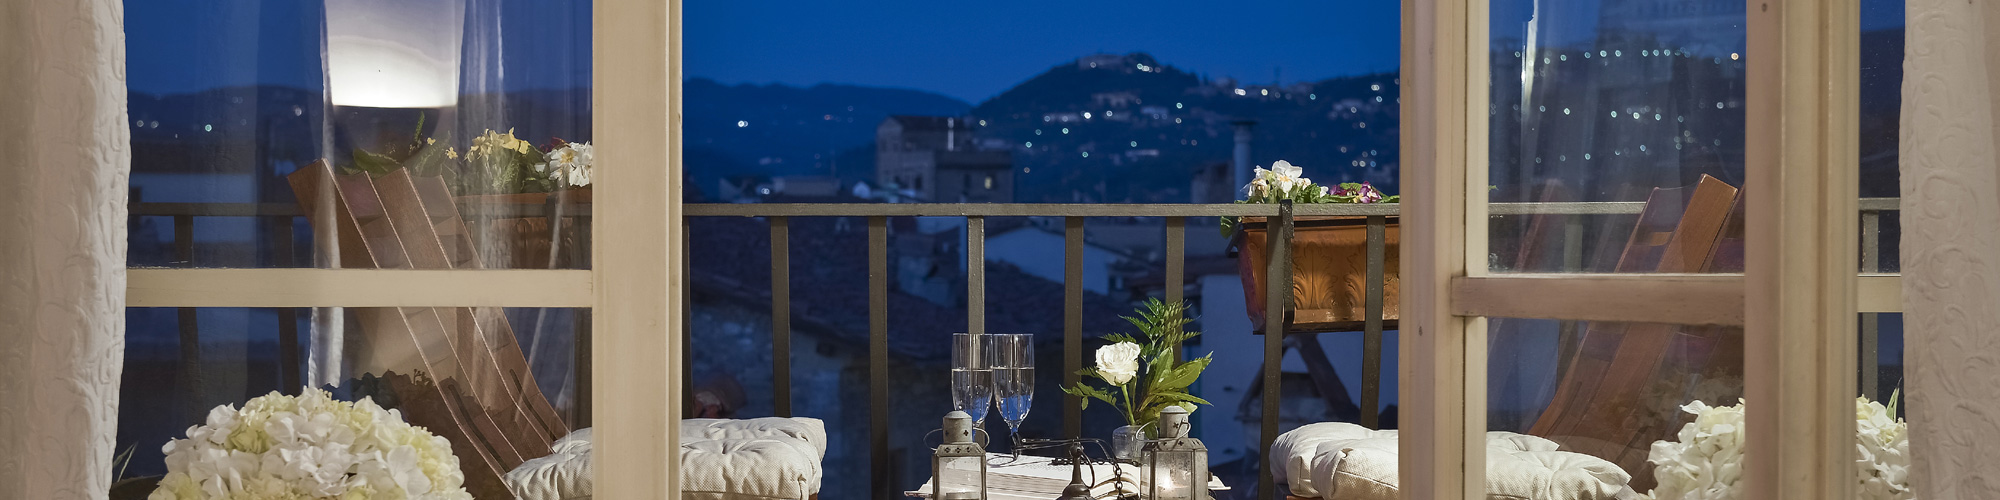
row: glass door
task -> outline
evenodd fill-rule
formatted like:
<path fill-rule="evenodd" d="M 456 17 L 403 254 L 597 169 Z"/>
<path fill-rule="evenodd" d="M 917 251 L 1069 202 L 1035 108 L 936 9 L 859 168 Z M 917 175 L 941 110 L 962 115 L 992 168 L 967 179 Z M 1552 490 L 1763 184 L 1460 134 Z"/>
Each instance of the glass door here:
<path fill-rule="evenodd" d="M 278 5 L 216 4 L 189 8 L 128 1 L 126 21 L 133 162 L 127 336 L 117 444 L 122 471 L 113 498 L 279 489 L 316 495 L 465 492 L 473 498 L 511 498 L 523 488 L 587 492 L 591 478 L 565 478 L 565 484 L 519 484 L 518 469 L 592 451 L 591 433 L 660 437 L 607 442 L 599 451 L 624 458 L 596 482 L 599 490 L 649 498 L 672 495 L 649 479 L 671 466 L 674 422 L 676 342 L 670 269 L 677 267 L 678 163 L 668 149 L 677 93 L 664 84 L 676 60 L 677 4 L 613 0 L 556 5 L 508 0 L 326 0 Z M 275 426 L 290 414 L 309 420 L 335 406 L 422 428 L 406 449 L 365 439 L 345 442 L 354 460 L 329 462 L 329 480 L 312 482 L 285 475 L 271 454 L 334 446 Z M 392 460 L 414 452 L 418 462 L 370 462 L 364 447 Z M 256 481 L 235 481 L 215 472 L 231 467 Z M 596 44 L 607 39 L 659 41 L 654 44 Z M 603 382 L 605 372 L 641 377 Z"/>
<path fill-rule="evenodd" d="M 1844 498 L 1849 477 L 1828 474 L 1852 449 L 1852 429 L 1855 291 L 1857 185 L 1852 166 L 1853 96 L 1852 53 L 1826 50 L 1853 41 L 1852 16 L 1838 5 L 1705 2 L 1670 5 L 1619 0 L 1563 2 L 1496 0 L 1463 6 L 1405 2 L 1405 215 L 1404 270 L 1404 303 L 1432 312 L 1405 326 L 1403 400 L 1425 421 L 1405 422 L 1401 447 L 1403 498 L 1482 498 L 1491 495 L 1532 495 L 1533 484 L 1559 484 L 1590 499 L 1646 492 L 1664 498 L 1786 471 L 1808 477 L 1813 488 L 1779 491 L 1774 482 L 1751 479 L 1736 485 L 1750 497 Z M 1742 475 L 1717 477 L 1718 466 Z"/>

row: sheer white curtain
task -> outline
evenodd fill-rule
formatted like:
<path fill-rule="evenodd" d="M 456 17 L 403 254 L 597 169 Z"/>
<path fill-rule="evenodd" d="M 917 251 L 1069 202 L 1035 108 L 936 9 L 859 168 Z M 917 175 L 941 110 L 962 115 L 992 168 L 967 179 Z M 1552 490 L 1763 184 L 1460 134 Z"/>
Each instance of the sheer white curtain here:
<path fill-rule="evenodd" d="M 126 108 L 125 55 L 121 0 L 0 2 L 0 97 L 0 498 L 41 499 L 105 498 L 110 484 L 123 350 L 127 191 L 130 161 Z"/>
<path fill-rule="evenodd" d="M 1906 336 L 1907 403 L 1914 463 L 1912 481 L 1921 499 L 2000 498 L 2000 470 L 1991 454 L 2000 448 L 2000 386 L 1993 383 L 2000 370 L 2000 158 L 1995 155 L 2000 136 L 1995 117 L 2000 109 L 2000 27 L 2000 3 L 1957 0 L 1908 0 L 1902 135 L 1902 247 Z"/>

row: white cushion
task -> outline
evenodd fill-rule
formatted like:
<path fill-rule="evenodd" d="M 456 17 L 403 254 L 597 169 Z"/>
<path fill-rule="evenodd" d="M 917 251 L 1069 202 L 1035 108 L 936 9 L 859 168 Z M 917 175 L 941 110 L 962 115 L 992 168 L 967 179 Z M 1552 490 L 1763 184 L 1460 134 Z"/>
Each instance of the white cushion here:
<path fill-rule="evenodd" d="M 680 433 L 684 441 L 753 439 L 783 436 L 803 441 L 813 448 L 817 458 L 823 459 L 827 448 L 827 441 L 823 422 L 817 419 L 798 417 L 789 418 L 779 417 L 767 417 L 748 419 L 686 419 L 682 421 Z"/>
<path fill-rule="evenodd" d="M 1398 499 L 1399 443 L 1395 431 L 1371 431 L 1352 424 L 1326 423 L 1304 426 L 1292 433 L 1304 431 L 1312 436 L 1281 436 L 1278 440 L 1288 442 L 1285 466 L 1273 468 L 1276 475 L 1281 468 L 1293 495 L 1338 500 Z M 1629 475 L 1613 463 L 1585 454 L 1559 451 L 1557 443 L 1540 437 L 1498 431 L 1488 432 L 1487 487 L 1489 500 L 1590 500 L 1618 498 L 1629 494 Z M 1280 456 L 1274 444 L 1274 459 Z M 1299 447 L 1310 443 L 1309 450 Z"/>
<path fill-rule="evenodd" d="M 1311 473 L 1313 460 L 1318 454 L 1318 446 L 1322 443 L 1332 441 L 1349 441 L 1380 436 L 1395 436 L 1395 430 L 1376 431 L 1355 424 L 1340 422 L 1324 422 L 1305 425 L 1280 435 L 1273 441 L 1270 458 L 1276 466 L 1271 469 L 1276 482 L 1288 485 L 1295 496 L 1316 497 L 1320 496 Z"/>
<path fill-rule="evenodd" d="M 826 452 L 826 438 L 822 422 L 812 418 L 762 418 L 745 420 L 691 419 L 681 421 L 683 498 L 699 500 L 801 500 L 819 492 L 823 473 L 820 463 Z M 591 428 L 580 429 L 552 443 L 550 455 L 525 462 L 504 477 L 509 488 L 520 500 L 587 500 L 592 499 Z"/>
<path fill-rule="evenodd" d="M 821 474 L 820 462 L 811 456 L 811 447 L 803 441 L 786 438 L 749 440 L 721 440 L 699 441 L 682 445 L 682 498 L 700 500 L 804 500 L 819 490 Z"/>
<path fill-rule="evenodd" d="M 553 453 L 547 456 L 529 460 L 506 474 L 504 481 L 517 498 L 524 500 L 589 500 L 592 496 L 593 469 L 590 458 L 590 429 L 586 428 L 571 433 L 552 445 Z"/>

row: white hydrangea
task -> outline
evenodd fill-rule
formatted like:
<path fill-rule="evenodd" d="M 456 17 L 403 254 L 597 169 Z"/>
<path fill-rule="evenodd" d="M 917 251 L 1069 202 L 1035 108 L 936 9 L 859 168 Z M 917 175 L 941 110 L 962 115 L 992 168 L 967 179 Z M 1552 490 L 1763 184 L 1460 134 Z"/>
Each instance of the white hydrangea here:
<path fill-rule="evenodd" d="M 1856 405 L 1858 441 L 1856 463 L 1857 494 L 1864 499 L 1885 499 L 1905 500 L 1915 498 L 1909 483 L 1910 469 L 1909 440 L 1907 422 L 1895 418 L 1893 408 L 1858 397 Z"/>
<path fill-rule="evenodd" d="M 163 447 L 169 472 L 148 500 L 219 499 L 350 499 L 379 498 L 422 500 L 470 500 L 456 456 L 452 455 L 449 441 L 406 423 L 397 410 L 384 410 L 367 397 L 356 403 L 333 400 L 327 391 L 312 389 L 297 397 L 273 393 L 248 401 L 241 410 L 228 405 L 212 409 L 203 425 L 188 428 L 186 439 L 174 439 Z"/>
<path fill-rule="evenodd" d="M 1644 497 L 1661 500 L 1734 500 L 1742 498 L 1741 486 L 1744 437 L 1743 403 L 1734 406 L 1712 407 L 1698 400 L 1685 404 L 1681 410 L 1696 415 L 1695 420 L 1684 425 L 1677 435 L 1678 441 L 1655 441 L 1647 461 L 1654 463 L 1658 486 Z M 1908 483 L 1909 467 L 1907 423 L 1895 418 L 1889 408 L 1865 398 L 1856 398 L 1856 413 L 1858 434 L 1856 468 L 1857 493 L 1863 500 L 1908 500 L 1914 498 Z"/>
<path fill-rule="evenodd" d="M 545 154 L 547 171 L 551 178 L 562 182 L 571 187 L 590 186 L 594 159 L 593 147 L 588 143 L 568 143 Z M 539 172 L 542 165 L 537 165 Z"/>

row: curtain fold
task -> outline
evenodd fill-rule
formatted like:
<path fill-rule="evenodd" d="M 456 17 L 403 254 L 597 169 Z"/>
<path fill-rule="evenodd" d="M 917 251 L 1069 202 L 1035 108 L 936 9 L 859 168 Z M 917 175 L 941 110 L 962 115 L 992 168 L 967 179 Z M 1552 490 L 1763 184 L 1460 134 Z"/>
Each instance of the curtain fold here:
<path fill-rule="evenodd" d="M 2000 498 L 2000 471 L 1990 454 L 2000 447 L 2000 386 L 1992 383 L 2000 368 L 2000 161 L 1994 145 L 1999 142 L 2000 84 L 1994 73 L 2000 63 L 2000 4 L 1959 0 L 1907 0 L 1907 30 L 1901 137 L 1902 255 L 1906 333 L 1906 407 L 1910 422 L 1913 485 L 1920 499 Z"/>
<path fill-rule="evenodd" d="M 123 361 L 127 203 L 130 162 L 122 3 L 118 0 L 0 2 L 0 97 L 0 498 L 41 499 L 105 498 L 112 480 L 119 379 Z"/>

